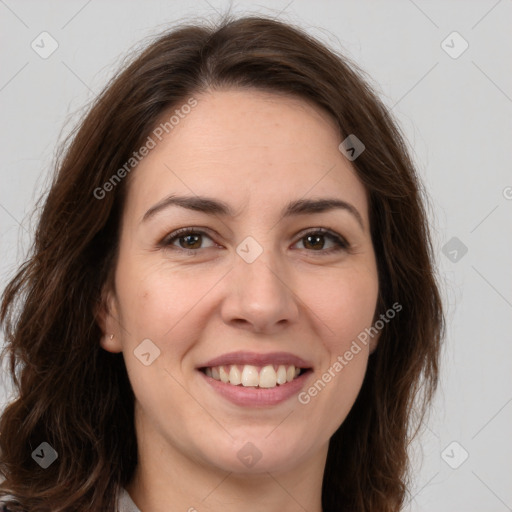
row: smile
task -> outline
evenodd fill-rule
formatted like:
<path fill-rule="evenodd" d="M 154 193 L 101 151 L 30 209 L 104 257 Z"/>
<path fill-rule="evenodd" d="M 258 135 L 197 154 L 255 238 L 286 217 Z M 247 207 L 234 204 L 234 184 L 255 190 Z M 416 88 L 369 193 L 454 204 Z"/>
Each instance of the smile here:
<path fill-rule="evenodd" d="M 299 368 L 292 365 L 268 365 L 261 367 L 250 365 L 234 365 L 219 366 L 209 367 L 202 369 L 207 376 L 221 382 L 235 386 L 267 388 L 273 388 L 287 383 L 292 381 L 299 376 L 304 369 Z"/>
<path fill-rule="evenodd" d="M 225 399 L 238 406 L 261 406 L 276 405 L 290 398 L 300 392 L 309 376 L 313 374 L 313 368 L 311 363 L 295 355 L 283 352 L 262 354 L 251 352 L 242 351 L 223 355 L 205 362 L 197 367 L 197 369 L 209 388 Z"/>

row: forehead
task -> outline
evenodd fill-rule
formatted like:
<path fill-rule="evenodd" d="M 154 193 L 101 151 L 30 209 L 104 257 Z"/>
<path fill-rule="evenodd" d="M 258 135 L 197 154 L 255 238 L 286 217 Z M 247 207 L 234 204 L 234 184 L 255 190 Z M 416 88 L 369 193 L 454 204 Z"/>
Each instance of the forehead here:
<path fill-rule="evenodd" d="M 274 204 L 278 208 L 291 199 L 321 195 L 338 196 L 353 203 L 366 218 L 366 193 L 353 168 L 338 149 L 342 137 L 335 122 L 327 113 L 303 100 L 288 96 L 255 90 L 234 89 L 208 92 L 193 97 L 198 103 L 186 114 L 174 115 L 172 127 L 159 139 L 151 135 L 157 144 L 141 161 L 131 176 L 128 198 L 129 207 L 140 217 L 147 208 L 170 193 L 181 193 L 214 196 L 228 201 L 237 209 L 243 206 L 272 208 Z M 161 122 L 165 124 L 180 107 L 179 103 L 162 115 Z"/>

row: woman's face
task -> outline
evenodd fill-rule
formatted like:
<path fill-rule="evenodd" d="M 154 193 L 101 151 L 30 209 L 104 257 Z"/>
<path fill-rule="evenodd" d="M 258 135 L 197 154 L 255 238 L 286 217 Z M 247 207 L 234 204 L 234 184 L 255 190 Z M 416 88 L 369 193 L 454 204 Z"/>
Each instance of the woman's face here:
<path fill-rule="evenodd" d="M 330 117 L 301 100 L 253 90 L 223 90 L 196 95 L 197 104 L 158 143 L 133 171 L 123 214 L 114 289 L 108 294 L 108 314 L 102 316 L 103 348 L 113 352 L 122 351 L 136 400 L 136 423 L 139 448 L 160 457 L 159 462 L 183 460 L 231 472 L 279 472 L 320 461 L 324 464 L 329 438 L 345 419 L 361 387 L 369 356 L 376 339 L 354 350 L 353 340 L 371 325 L 377 301 L 378 277 L 370 233 L 366 192 L 350 164 L 338 148 L 342 139 Z"/>

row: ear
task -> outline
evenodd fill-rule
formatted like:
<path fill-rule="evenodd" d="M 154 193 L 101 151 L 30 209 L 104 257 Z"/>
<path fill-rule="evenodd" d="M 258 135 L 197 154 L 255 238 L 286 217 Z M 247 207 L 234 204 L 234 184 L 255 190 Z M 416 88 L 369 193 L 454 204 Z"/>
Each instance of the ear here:
<path fill-rule="evenodd" d="M 121 333 L 120 325 L 118 321 L 118 307 L 116 298 L 114 292 L 104 287 L 96 312 L 96 320 L 102 332 L 100 343 L 101 347 L 108 352 L 117 353 L 122 352 Z"/>

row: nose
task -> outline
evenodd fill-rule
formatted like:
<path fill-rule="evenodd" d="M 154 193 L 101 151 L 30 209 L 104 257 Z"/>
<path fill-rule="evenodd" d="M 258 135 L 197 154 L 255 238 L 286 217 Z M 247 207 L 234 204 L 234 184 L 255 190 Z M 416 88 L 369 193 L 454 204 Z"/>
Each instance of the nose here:
<path fill-rule="evenodd" d="M 299 317 L 298 299 L 293 290 L 293 281 L 290 276 L 278 263 L 269 252 L 265 251 L 254 262 L 248 263 L 236 255 L 233 269 L 227 276 L 227 295 L 222 305 L 222 317 L 225 323 L 236 327 L 250 330 L 254 332 L 270 334 L 279 331 L 296 322 Z"/>

